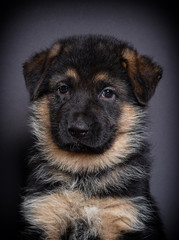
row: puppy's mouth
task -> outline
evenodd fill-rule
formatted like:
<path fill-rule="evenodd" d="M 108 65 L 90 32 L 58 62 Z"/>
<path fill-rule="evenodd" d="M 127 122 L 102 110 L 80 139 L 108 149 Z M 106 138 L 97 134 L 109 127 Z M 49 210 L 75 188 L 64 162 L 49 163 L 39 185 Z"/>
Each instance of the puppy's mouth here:
<path fill-rule="evenodd" d="M 53 137 L 55 141 L 59 148 L 65 151 L 77 153 L 98 154 L 104 153 L 112 144 L 114 140 L 115 132 L 115 127 L 109 124 L 95 120 L 94 121 L 95 117 L 92 118 L 90 122 L 90 118 L 83 115 L 78 117 L 70 119 L 65 119 L 65 121 L 61 121 L 56 127 L 51 129 Z"/>
<path fill-rule="evenodd" d="M 55 141 L 59 148 L 65 151 L 77 153 L 96 154 L 101 154 L 105 152 L 112 144 L 114 140 L 112 136 L 109 136 L 111 137 L 98 133 L 97 135 L 92 132 L 80 133 L 77 134 L 77 133 L 67 131 L 63 134 L 59 134 L 58 136 L 59 136 Z"/>

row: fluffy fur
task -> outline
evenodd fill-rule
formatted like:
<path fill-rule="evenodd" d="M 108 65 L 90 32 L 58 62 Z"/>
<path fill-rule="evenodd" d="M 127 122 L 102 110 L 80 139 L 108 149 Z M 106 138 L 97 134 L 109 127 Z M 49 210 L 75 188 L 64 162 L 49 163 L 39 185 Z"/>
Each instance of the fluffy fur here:
<path fill-rule="evenodd" d="M 149 184 L 150 168 L 149 145 L 146 138 L 147 103 L 153 94 L 162 74 L 162 69 L 148 57 L 139 55 L 136 50 L 126 43 L 115 39 L 111 37 L 90 35 L 74 37 L 57 41 L 52 47 L 30 58 L 24 65 L 24 74 L 26 83 L 32 103 L 31 127 L 36 140 L 35 146 L 36 152 L 31 159 L 31 164 L 33 168 L 22 207 L 22 212 L 29 226 L 29 235 L 32 239 L 57 240 L 111 240 L 146 239 L 151 240 L 164 238 L 162 226 L 156 205 L 150 194 Z"/>

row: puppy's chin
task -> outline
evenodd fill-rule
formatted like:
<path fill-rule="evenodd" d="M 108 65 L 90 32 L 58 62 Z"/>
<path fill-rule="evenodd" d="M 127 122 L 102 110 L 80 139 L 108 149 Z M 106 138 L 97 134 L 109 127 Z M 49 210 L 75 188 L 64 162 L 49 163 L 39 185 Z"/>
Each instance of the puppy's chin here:
<path fill-rule="evenodd" d="M 79 142 L 66 144 L 57 144 L 60 149 L 68 152 L 78 153 L 93 154 L 100 154 L 104 153 L 107 149 L 109 149 L 112 144 L 112 140 L 100 146 L 94 146 L 96 147 L 90 146 L 88 146 L 83 144 Z"/>

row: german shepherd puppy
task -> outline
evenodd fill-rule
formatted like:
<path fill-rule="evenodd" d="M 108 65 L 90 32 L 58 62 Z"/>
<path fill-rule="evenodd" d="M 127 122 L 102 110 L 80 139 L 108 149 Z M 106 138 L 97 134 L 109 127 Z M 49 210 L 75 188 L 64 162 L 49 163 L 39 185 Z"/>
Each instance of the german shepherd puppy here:
<path fill-rule="evenodd" d="M 77 36 L 57 41 L 52 47 L 35 55 L 24 64 L 24 73 L 26 85 L 32 102 L 31 126 L 36 140 L 36 153 L 32 158 L 33 171 L 22 207 L 25 218 L 30 226 L 29 231 L 32 239 L 59 240 L 126 240 L 130 239 L 145 240 L 154 240 L 164 239 L 162 226 L 156 205 L 150 194 L 149 180 L 150 174 L 150 166 L 149 145 L 146 139 L 146 111 L 148 101 L 152 96 L 158 83 L 162 76 L 162 68 L 147 57 L 139 55 L 137 51 L 127 43 L 108 36 L 89 35 L 85 36 Z"/>

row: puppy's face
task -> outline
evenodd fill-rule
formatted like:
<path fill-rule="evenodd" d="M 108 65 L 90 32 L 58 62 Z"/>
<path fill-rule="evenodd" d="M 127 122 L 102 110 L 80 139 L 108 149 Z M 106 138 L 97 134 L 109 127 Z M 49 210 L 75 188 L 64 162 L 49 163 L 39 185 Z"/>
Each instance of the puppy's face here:
<path fill-rule="evenodd" d="M 30 92 L 32 101 L 40 101 L 44 96 L 48 95 L 49 125 L 51 134 L 53 141 L 60 149 L 70 152 L 90 153 L 103 153 L 113 145 L 117 136 L 124 134 L 126 130 L 123 128 L 125 119 L 121 125 L 122 114 L 124 114 L 124 106 L 144 106 L 152 95 L 157 84 L 161 76 L 161 69 L 148 58 L 138 55 L 136 51 L 124 43 L 111 38 L 91 36 L 87 37 L 71 38 L 59 41 L 46 51 L 36 55 L 24 65 L 24 72 L 27 86 Z"/>
<path fill-rule="evenodd" d="M 92 69 L 88 69 L 91 63 L 89 61 L 86 67 L 88 72 L 93 73 L 89 76 L 86 74 L 80 74 L 75 66 L 66 68 L 65 73 L 59 73 L 54 75 L 50 81 L 51 90 L 50 101 L 50 111 L 51 131 L 54 140 L 59 147 L 64 150 L 77 152 L 96 153 L 101 153 L 111 146 L 115 137 L 118 127 L 118 120 L 120 116 L 120 106 L 126 98 L 127 93 L 126 84 L 120 75 L 116 76 L 111 76 L 107 70 L 95 71 Z"/>

